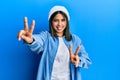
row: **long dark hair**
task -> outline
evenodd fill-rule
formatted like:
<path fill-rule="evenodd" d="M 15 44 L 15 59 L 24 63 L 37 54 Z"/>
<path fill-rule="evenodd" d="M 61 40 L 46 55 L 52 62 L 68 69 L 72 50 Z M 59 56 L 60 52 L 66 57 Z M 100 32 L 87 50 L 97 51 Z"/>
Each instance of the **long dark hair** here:
<path fill-rule="evenodd" d="M 70 33 L 69 26 L 68 18 L 64 12 L 60 11 L 56 11 L 56 12 L 52 14 L 49 20 L 49 31 L 52 37 L 54 38 L 56 35 L 55 31 L 52 26 L 52 22 L 54 18 L 58 13 L 61 14 L 66 18 L 67 24 L 63 34 L 64 37 L 65 35 L 65 39 L 68 41 L 69 41 L 73 38 L 72 37 Z"/>

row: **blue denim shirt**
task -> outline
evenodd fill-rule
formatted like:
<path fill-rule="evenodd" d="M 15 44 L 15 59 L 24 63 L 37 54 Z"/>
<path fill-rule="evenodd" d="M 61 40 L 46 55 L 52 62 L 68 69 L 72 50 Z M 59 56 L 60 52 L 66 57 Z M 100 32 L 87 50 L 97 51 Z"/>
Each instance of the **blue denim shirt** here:
<path fill-rule="evenodd" d="M 34 40 L 35 40 L 32 44 L 28 44 L 28 47 L 34 52 L 43 56 L 41 58 L 40 60 L 39 67 L 38 71 L 37 80 L 51 80 L 52 69 L 54 61 L 58 47 L 59 42 L 58 37 L 54 37 L 54 40 L 53 38 L 49 32 L 47 31 L 42 31 L 41 33 L 33 35 Z M 81 42 L 81 39 L 77 36 L 72 34 L 72 39 L 71 41 L 67 41 L 63 35 L 63 38 L 64 42 L 68 48 L 69 49 L 70 44 L 72 44 L 72 48 L 73 52 L 74 53 L 78 46 L 81 46 L 80 50 L 78 54 L 78 56 L 79 56 L 81 60 L 78 66 L 79 67 L 75 67 L 75 65 L 71 63 L 70 64 L 70 76 L 71 80 L 81 80 L 80 69 L 83 68 L 88 68 L 90 66 L 91 62 L 91 61 L 88 56 L 87 52 L 86 52 L 84 47 Z"/>

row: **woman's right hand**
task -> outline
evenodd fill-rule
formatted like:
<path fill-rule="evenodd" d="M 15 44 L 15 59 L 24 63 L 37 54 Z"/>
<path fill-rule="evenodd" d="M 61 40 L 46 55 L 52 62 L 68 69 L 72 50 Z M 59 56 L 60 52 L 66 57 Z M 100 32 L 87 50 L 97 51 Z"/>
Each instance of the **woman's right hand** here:
<path fill-rule="evenodd" d="M 35 21 L 33 20 L 29 30 L 28 26 L 28 22 L 27 17 L 24 17 L 24 30 L 20 30 L 18 33 L 18 40 L 19 40 L 23 39 L 27 44 L 28 42 L 28 44 L 33 42 L 33 39 L 32 34 L 34 29 L 35 23 Z"/>

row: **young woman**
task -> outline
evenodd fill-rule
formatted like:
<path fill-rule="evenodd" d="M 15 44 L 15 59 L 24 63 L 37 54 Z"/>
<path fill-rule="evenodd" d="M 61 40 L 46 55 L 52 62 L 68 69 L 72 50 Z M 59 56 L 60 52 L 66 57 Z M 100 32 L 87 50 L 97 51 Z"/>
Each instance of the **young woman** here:
<path fill-rule="evenodd" d="M 75 35 L 70 33 L 69 28 L 69 22 L 70 18 L 69 14 L 67 10 L 64 6 L 55 6 L 50 10 L 48 18 L 49 22 L 49 32 L 47 31 L 43 31 L 38 34 L 32 34 L 32 33 L 34 29 L 35 22 L 33 19 L 30 29 L 28 29 L 28 26 L 27 17 L 24 18 L 24 30 L 20 30 L 18 34 L 18 38 L 19 40 L 23 39 L 31 50 L 43 56 L 41 58 L 40 60 L 40 64 L 39 66 L 37 80 L 81 80 L 80 69 L 81 68 L 88 68 L 91 63 L 90 59 L 89 59 L 88 55 L 85 50 L 84 46 L 82 45 L 81 40 L 78 36 Z"/>

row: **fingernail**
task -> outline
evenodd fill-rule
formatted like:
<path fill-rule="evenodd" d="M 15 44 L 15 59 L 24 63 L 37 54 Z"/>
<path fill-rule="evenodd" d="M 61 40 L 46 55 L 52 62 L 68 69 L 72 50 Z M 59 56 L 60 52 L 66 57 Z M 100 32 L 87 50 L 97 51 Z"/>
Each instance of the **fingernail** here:
<path fill-rule="evenodd" d="M 26 19 L 28 17 L 25 16 L 24 18 Z"/>
<path fill-rule="evenodd" d="M 19 42 L 21 39 L 22 38 L 18 38 Z"/>
<path fill-rule="evenodd" d="M 76 64 L 75 67 L 78 67 L 78 64 Z"/>
<path fill-rule="evenodd" d="M 35 22 L 35 20 L 32 21 Z"/>

